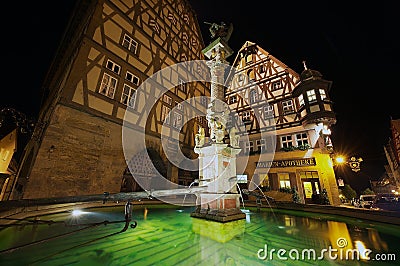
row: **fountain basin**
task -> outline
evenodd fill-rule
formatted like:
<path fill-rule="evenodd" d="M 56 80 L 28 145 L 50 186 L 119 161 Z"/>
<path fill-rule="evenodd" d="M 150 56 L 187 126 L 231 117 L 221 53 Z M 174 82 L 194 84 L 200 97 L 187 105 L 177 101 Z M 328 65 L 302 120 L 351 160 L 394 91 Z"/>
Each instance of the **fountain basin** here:
<path fill-rule="evenodd" d="M 226 223 L 221 223 L 190 217 L 195 208 L 161 204 L 135 203 L 133 210 L 133 220 L 137 221 L 137 227 L 118 234 L 124 223 L 100 224 L 84 230 L 88 224 L 105 221 L 121 221 L 124 217 L 123 205 L 86 208 L 80 217 L 71 217 L 72 206 L 68 206 L 59 213 L 34 215 L 29 220 L 37 219 L 58 222 L 53 224 L 39 223 L 33 224 L 26 221 L 17 221 L 22 225 L 6 227 L 0 231 L 0 261 L 6 265 L 195 265 L 264 265 L 268 263 L 286 265 L 290 264 L 303 265 L 315 264 L 322 265 L 381 265 L 383 262 L 360 260 L 333 260 L 328 257 L 316 261 L 312 258 L 303 260 L 281 260 L 275 252 L 270 259 L 269 252 L 273 249 L 298 250 L 313 249 L 318 253 L 325 248 L 338 248 L 338 238 L 354 249 L 360 244 L 376 253 L 394 254 L 399 251 L 400 235 L 400 226 L 338 215 L 292 210 L 269 208 L 261 208 L 260 213 L 253 207 L 247 207 L 244 211 L 247 219 Z M 386 265 L 396 265 L 395 261 L 386 261 Z M 75 224 L 87 224 L 80 226 L 72 226 Z M 263 258 L 267 250 L 268 256 Z"/>

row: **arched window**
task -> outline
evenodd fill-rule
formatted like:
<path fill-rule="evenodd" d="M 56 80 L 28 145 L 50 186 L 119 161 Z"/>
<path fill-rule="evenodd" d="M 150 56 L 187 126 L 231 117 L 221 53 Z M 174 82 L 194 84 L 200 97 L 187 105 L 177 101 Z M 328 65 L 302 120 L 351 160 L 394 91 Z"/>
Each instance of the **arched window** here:
<path fill-rule="evenodd" d="M 253 88 L 250 92 L 250 103 L 254 103 L 258 101 L 258 95 L 256 90 L 254 89 Z"/>

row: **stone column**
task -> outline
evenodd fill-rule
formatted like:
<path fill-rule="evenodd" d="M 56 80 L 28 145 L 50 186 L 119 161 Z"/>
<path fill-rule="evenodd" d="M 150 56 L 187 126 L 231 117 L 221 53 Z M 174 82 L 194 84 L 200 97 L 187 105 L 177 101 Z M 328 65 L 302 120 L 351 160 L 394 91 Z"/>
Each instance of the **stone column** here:
<path fill-rule="evenodd" d="M 227 66 L 226 56 L 233 53 L 228 46 L 222 39 L 218 38 L 202 51 L 210 59 L 207 63 L 210 69 L 211 75 L 211 100 L 208 107 L 206 116 L 210 130 L 210 134 L 211 144 L 207 146 L 196 147 L 194 151 L 199 155 L 199 178 L 200 186 L 207 186 L 207 192 L 199 194 L 197 201 L 198 208 L 190 216 L 200 218 L 221 222 L 227 222 L 246 218 L 246 215 L 240 209 L 240 195 L 237 189 L 236 164 L 236 155 L 242 150 L 237 147 L 228 146 L 224 141 L 227 118 L 229 114 L 228 106 L 225 103 L 224 87 L 225 75 L 225 70 Z M 235 136 L 229 136 L 233 139 Z"/>

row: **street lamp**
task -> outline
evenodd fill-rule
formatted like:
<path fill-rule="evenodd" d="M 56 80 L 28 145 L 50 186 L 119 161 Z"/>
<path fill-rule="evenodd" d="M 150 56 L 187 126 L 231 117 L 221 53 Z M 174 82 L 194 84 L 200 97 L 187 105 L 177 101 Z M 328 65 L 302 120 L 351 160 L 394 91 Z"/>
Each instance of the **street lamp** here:
<path fill-rule="evenodd" d="M 339 155 L 335 157 L 335 162 L 340 165 L 342 164 L 346 164 L 350 167 L 352 171 L 356 172 L 360 171 L 360 164 L 363 160 L 361 157 L 359 158 L 354 157 L 354 156 L 347 160 L 346 159 L 344 156 Z"/>

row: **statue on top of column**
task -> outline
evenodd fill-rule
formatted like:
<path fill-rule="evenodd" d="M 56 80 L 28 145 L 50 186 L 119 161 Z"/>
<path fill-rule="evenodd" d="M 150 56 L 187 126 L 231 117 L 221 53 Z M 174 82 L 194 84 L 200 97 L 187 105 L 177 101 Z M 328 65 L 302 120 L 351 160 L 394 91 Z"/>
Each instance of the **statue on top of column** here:
<path fill-rule="evenodd" d="M 209 28 L 210 33 L 213 40 L 219 37 L 225 41 L 226 42 L 228 42 L 233 30 L 233 25 L 231 22 L 228 27 L 225 22 L 221 22 L 220 24 L 214 23 L 205 22 L 205 24 L 211 25 Z"/>

